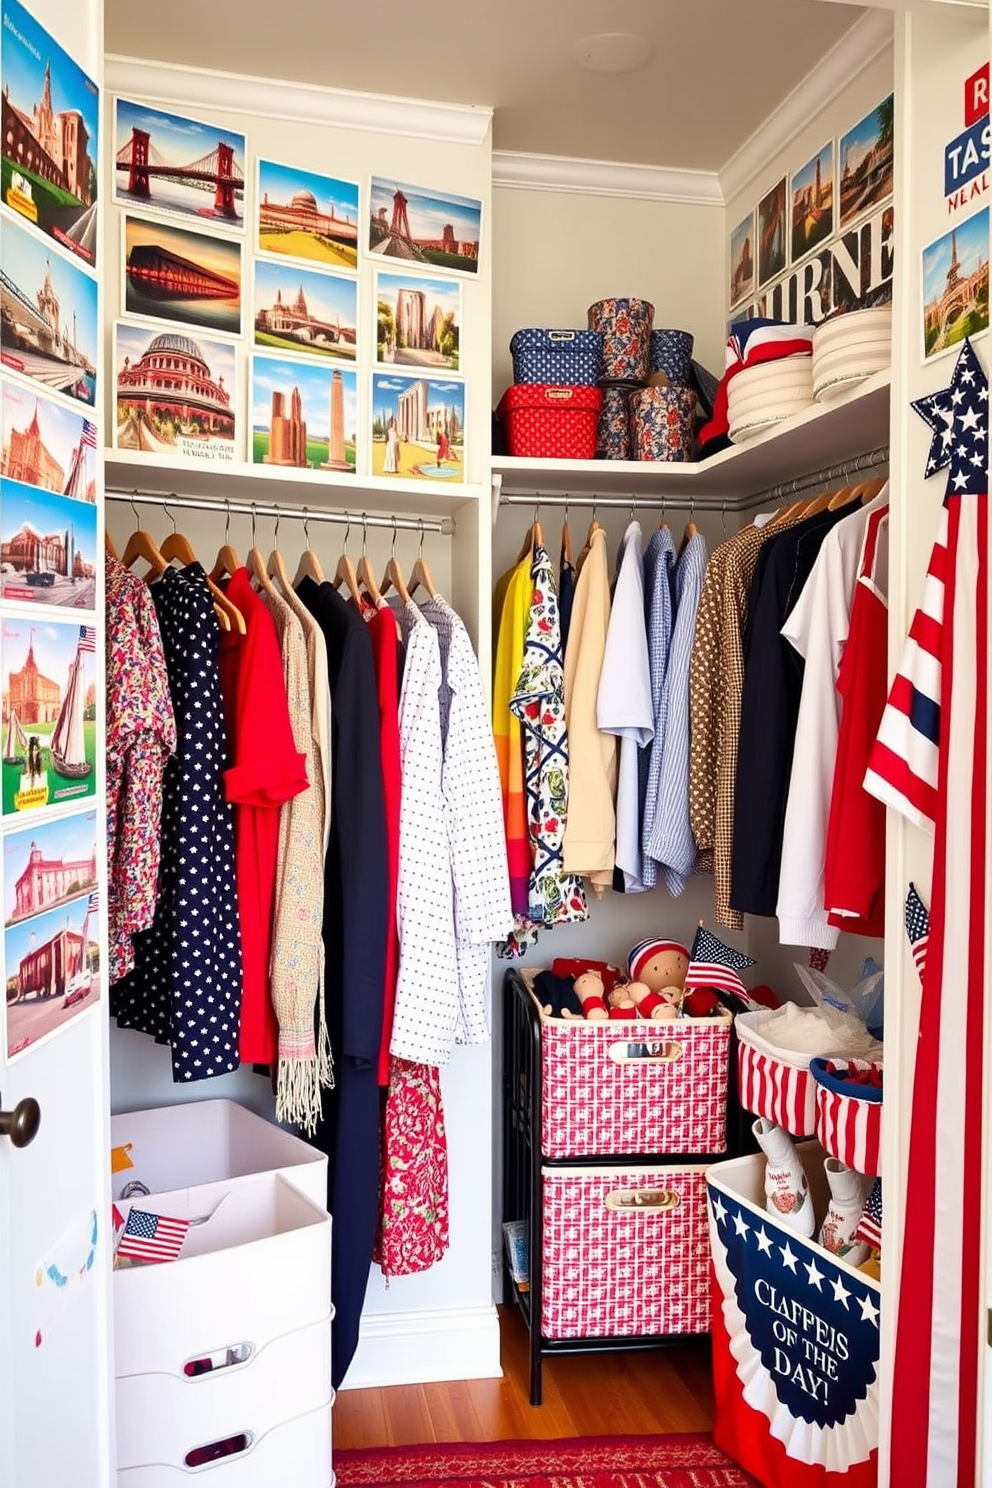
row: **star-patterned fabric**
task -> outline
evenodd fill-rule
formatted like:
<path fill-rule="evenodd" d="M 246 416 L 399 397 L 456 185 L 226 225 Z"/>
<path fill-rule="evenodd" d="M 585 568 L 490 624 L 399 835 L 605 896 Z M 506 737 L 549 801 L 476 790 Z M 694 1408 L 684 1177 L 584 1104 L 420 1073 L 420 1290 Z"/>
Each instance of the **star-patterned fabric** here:
<path fill-rule="evenodd" d="M 205 573 L 198 563 L 179 570 L 167 569 L 152 591 L 159 623 L 177 729 L 177 751 L 166 763 L 163 782 L 161 857 L 158 899 L 152 927 L 134 937 L 135 969 L 113 987 L 111 1009 L 120 1026 L 137 1028 L 172 1046 L 173 1077 L 178 1083 L 203 1079 L 237 1070 L 242 964 L 235 880 L 232 806 L 224 799 L 223 780 L 227 749 L 217 667 L 218 629 Z"/>
<path fill-rule="evenodd" d="M 912 402 L 911 406 L 934 431 L 925 470 L 927 477 L 945 468 L 949 470 L 945 499 L 958 495 L 977 495 L 988 491 L 988 386 L 985 374 L 970 342 L 966 341 L 960 354 L 949 386 Z"/>

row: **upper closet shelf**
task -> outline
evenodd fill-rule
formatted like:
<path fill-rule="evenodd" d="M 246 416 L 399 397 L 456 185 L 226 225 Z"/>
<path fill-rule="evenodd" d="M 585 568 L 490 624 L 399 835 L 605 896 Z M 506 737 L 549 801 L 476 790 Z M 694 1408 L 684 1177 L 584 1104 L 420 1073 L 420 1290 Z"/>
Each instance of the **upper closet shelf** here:
<path fill-rule="evenodd" d="M 109 450 L 105 452 L 105 482 L 109 489 L 124 491 L 134 489 L 151 494 L 176 495 L 284 505 L 288 507 L 331 508 L 353 512 L 445 516 L 455 513 L 460 506 L 489 498 L 489 490 L 478 485 L 446 483 L 442 476 L 436 485 L 430 479 L 396 479 L 233 462 L 222 464 L 171 461 L 129 451 Z"/>
<path fill-rule="evenodd" d="M 885 445 L 888 441 L 890 373 L 888 369 L 860 383 L 856 389 L 826 405 L 818 404 L 778 424 L 743 445 L 730 448 L 702 462 L 665 464 L 656 462 L 547 460 L 501 457 L 493 460 L 494 484 L 505 492 L 536 494 L 564 493 L 576 498 L 604 495 L 671 495 L 672 501 L 714 499 L 731 507 L 777 485 L 844 462 Z"/>

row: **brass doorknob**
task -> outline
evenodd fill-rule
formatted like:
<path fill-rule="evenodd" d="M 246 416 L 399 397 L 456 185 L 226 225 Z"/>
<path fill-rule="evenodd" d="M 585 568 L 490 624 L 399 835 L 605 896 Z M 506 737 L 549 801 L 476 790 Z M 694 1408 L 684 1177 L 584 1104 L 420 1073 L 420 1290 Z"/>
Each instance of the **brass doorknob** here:
<path fill-rule="evenodd" d="M 39 1104 L 34 1098 L 26 1097 L 19 1101 L 12 1111 L 0 1111 L 0 1137 L 8 1137 L 13 1145 L 18 1148 L 23 1148 L 29 1145 L 37 1135 L 41 1120 L 41 1112 Z"/>

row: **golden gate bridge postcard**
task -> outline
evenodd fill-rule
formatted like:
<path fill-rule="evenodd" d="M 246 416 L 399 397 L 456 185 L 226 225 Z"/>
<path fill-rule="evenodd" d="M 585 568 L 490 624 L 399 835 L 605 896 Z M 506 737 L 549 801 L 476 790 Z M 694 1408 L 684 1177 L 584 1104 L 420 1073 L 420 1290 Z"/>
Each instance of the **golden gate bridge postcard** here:
<path fill-rule="evenodd" d="M 0 196 L 5 204 L 58 242 L 89 266 L 95 265 L 98 180 L 98 86 L 17 0 L 5 0 L 0 45 L 0 72 L 3 78 L 2 105 L 2 160 L 0 164 Z"/>
<path fill-rule="evenodd" d="M 118 97 L 114 106 L 114 199 L 119 203 L 162 214 L 206 220 L 238 231 L 244 231 L 246 136 L 209 123 Z"/>

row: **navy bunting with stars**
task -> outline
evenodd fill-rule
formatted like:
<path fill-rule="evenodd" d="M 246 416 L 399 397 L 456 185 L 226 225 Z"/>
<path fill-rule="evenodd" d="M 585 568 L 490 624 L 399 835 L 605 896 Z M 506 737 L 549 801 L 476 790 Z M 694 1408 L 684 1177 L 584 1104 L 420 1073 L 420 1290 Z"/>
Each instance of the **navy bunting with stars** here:
<path fill-rule="evenodd" d="M 871 1482 L 875 1466 L 878 1425 L 879 1294 L 876 1285 L 820 1248 L 711 1181 L 709 1187 L 711 1244 L 717 1285 L 714 1325 L 715 1376 L 717 1384 L 717 1442 L 764 1481 L 777 1481 L 769 1466 L 769 1454 L 783 1458 L 783 1478 L 791 1487 L 822 1482 L 823 1470 L 848 1473 L 851 1483 Z"/>

